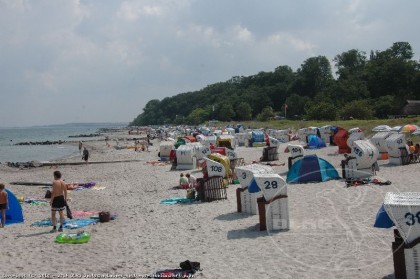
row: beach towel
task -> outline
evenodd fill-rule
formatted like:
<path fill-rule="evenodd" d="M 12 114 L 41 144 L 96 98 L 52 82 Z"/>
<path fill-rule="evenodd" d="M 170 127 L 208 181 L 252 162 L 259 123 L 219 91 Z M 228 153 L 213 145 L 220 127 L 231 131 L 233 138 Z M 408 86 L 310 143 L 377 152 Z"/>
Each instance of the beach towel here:
<path fill-rule="evenodd" d="M 160 204 L 169 204 L 186 203 L 191 203 L 195 201 L 194 199 L 190 199 L 183 197 L 176 197 L 178 198 L 173 198 L 165 199 L 160 201 Z"/>
<path fill-rule="evenodd" d="M 88 211 L 86 210 L 82 210 L 84 211 L 75 211 L 71 214 L 73 214 L 73 217 L 84 217 L 94 215 L 99 213 L 99 211 L 92 210 Z"/>
<path fill-rule="evenodd" d="M 92 187 L 96 185 L 96 182 L 87 182 L 85 183 L 78 183 L 75 185 L 81 186 L 87 188 L 88 188 Z"/>
<path fill-rule="evenodd" d="M 89 225 L 96 224 L 97 222 L 97 220 L 93 219 L 74 219 L 70 221 L 64 221 L 64 228 L 71 229 L 81 228 Z M 35 222 L 30 226 L 34 226 L 43 227 L 52 226 L 52 223 L 50 218 Z M 59 224 L 59 220 L 57 218 L 57 224 Z"/>
<path fill-rule="evenodd" d="M 30 226 L 31 226 L 43 227 L 52 226 L 52 222 L 50 218 L 46 219 L 40 221 L 37 221 L 31 224 Z M 56 222 L 59 223 L 59 219 L 57 219 Z"/>
<path fill-rule="evenodd" d="M 76 229 L 91 225 L 96 224 L 97 222 L 97 220 L 91 219 L 75 219 L 73 220 L 64 222 L 64 226 L 62 227 L 69 229 Z"/>
<path fill-rule="evenodd" d="M 73 190 L 78 191 L 90 189 L 93 190 L 102 190 L 106 188 L 107 187 L 96 185 L 94 186 L 88 187 L 78 186 L 72 189 Z"/>
<path fill-rule="evenodd" d="M 85 183 L 77 183 L 67 184 L 67 190 L 77 190 L 81 189 L 94 187 L 96 184 L 96 182 L 87 182 Z"/>
<path fill-rule="evenodd" d="M 32 205 L 49 205 L 49 200 L 43 199 L 25 199 L 24 202 L 29 204 Z"/>

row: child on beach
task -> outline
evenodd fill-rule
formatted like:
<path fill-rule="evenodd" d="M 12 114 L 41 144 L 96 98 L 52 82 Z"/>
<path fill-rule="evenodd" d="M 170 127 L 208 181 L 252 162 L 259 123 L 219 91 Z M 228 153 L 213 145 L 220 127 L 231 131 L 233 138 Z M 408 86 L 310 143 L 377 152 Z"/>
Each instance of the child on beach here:
<path fill-rule="evenodd" d="M 1 223 L 0 228 L 2 228 L 5 226 L 6 218 L 6 211 L 8 208 L 8 195 L 6 191 L 4 191 L 5 187 L 6 186 L 2 183 L 0 183 L 0 203 L 1 219 Z"/>
<path fill-rule="evenodd" d="M 188 180 L 189 184 L 190 189 L 191 188 L 195 188 L 197 184 L 197 180 L 196 177 L 193 176 L 189 173 L 187 173 L 186 176 Z"/>
<path fill-rule="evenodd" d="M 182 187 L 180 188 L 187 189 L 189 188 L 189 182 L 187 176 L 186 178 L 182 172 L 180 175 L 179 185 Z"/>
<path fill-rule="evenodd" d="M 67 187 L 65 183 L 61 178 L 61 171 L 54 171 L 53 176 L 54 174 L 54 180 L 52 186 L 52 191 L 50 205 L 51 203 L 51 217 L 53 228 L 51 232 L 57 232 L 56 225 L 56 212 L 59 211 L 60 221 L 60 226 L 58 230 L 59 232 L 63 232 L 64 214 L 64 210 L 66 209 L 67 191 Z"/>

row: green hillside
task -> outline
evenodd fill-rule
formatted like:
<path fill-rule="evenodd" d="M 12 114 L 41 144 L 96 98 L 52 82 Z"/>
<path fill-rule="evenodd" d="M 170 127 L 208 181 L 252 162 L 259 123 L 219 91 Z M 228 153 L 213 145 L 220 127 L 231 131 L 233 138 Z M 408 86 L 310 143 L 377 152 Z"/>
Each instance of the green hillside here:
<path fill-rule="evenodd" d="M 150 100 L 142 111 L 130 124 L 135 126 L 173 124 L 186 124 L 197 125 L 212 119 L 223 121 L 247 121 L 255 119 L 264 121 L 279 115 L 284 116 L 285 112 L 288 119 L 324 120 L 333 121 L 341 119 L 386 119 L 390 115 L 399 115 L 406 100 L 420 100 L 420 62 L 413 60 L 413 51 L 409 42 L 397 42 L 384 51 L 372 50 L 368 56 L 366 52 L 354 49 L 336 55 L 333 60 L 334 74 L 330 61 L 324 56 L 310 57 L 302 63 L 300 68 L 294 71 L 288 66 L 279 66 L 271 72 L 263 72 L 250 76 L 236 76 L 226 81 L 209 85 L 197 91 L 183 93 L 160 100 Z"/>

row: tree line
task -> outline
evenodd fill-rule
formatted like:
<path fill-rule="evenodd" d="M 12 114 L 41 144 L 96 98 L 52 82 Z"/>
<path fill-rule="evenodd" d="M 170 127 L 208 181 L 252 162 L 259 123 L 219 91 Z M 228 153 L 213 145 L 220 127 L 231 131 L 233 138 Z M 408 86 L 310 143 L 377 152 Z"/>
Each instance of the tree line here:
<path fill-rule="evenodd" d="M 268 119 L 279 113 L 283 116 L 286 105 L 287 118 L 296 119 L 302 118 L 313 120 L 331 120 L 352 118 L 363 119 L 385 118 L 389 115 L 399 114 L 407 99 L 415 100 L 420 99 L 420 62 L 413 60 L 413 47 L 407 42 L 397 42 L 384 51 L 370 51 L 369 57 L 365 51 L 352 49 L 335 56 L 333 60 L 335 71 L 335 76 L 330 61 L 324 56 L 318 56 L 309 58 L 302 63 L 300 68 L 294 71 L 288 66 L 279 66 L 272 72 L 263 72 L 250 76 L 235 76 L 226 81 L 209 85 L 197 91 L 183 93 L 160 100 L 155 99 L 148 102 L 141 113 L 129 124 L 135 126 L 173 124 L 187 124 L 196 125 L 212 119 L 223 121 L 244 121 L 253 119 L 264 120 Z"/>

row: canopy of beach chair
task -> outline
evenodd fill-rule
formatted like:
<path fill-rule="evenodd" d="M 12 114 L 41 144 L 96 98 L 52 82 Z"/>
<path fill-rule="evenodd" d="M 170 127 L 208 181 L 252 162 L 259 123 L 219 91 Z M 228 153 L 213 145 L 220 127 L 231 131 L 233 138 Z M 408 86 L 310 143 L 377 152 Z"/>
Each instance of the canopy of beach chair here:
<path fill-rule="evenodd" d="M 371 130 L 374 132 L 386 132 L 391 130 L 391 127 L 387 125 L 380 125 L 375 127 Z"/>
<path fill-rule="evenodd" d="M 395 126 L 393 127 L 392 127 L 390 131 L 393 131 L 400 132 L 402 128 L 402 126 Z"/>

